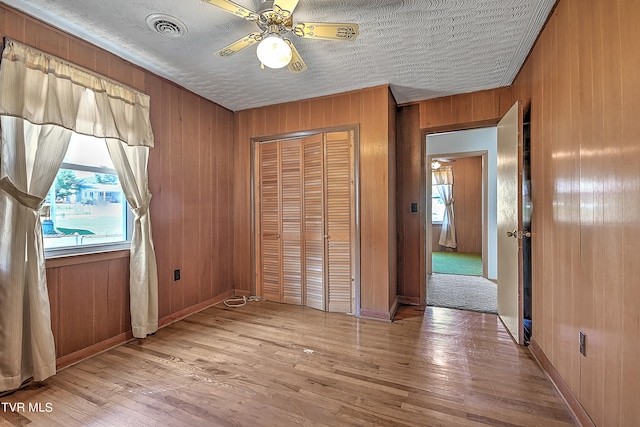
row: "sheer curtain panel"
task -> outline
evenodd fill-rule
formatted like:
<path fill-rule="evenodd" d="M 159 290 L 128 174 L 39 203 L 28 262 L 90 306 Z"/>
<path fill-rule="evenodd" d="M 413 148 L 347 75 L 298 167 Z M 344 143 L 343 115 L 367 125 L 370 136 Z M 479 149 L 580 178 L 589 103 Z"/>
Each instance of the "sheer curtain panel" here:
<path fill-rule="evenodd" d="M 51 330 L 50 315 L 39 208 L 53 181 L 66 151 L 71 135 L 71 130 L 51 125 L 35 125 L 21 118 L 1 116 L 0 121 L 2 151 L 0 157 L 0 387 L 1 391 L 15 389 L 25 380 L 32 377 L 37 381 L 44 379 L 55 373 L 56 359 L 53 335 Z"/>
<path fill-rule="evenodd" d="M 453 170 L 451 166 L 445 166 L 432 172 L 432 184 L 436 186 L 437 190 L 445 205 L 445 209 L 443 217 L 441 233 L 439 239 L 439 245 L 452 248 L 457 248 L 454 212 L 453 186 L 454 182 L 453 175 Z"/>
<path fill-rule="evenodd" d="M 153 136 L 149 119 L 149 97 L 144 94 L 23 44 L 6 39 L 0 69 L 0 235 L 0 391 L 13 389 L 32 376 L 37 382 L 55 373 L 56 356 L 51 324 L 43 244 L 39 210 L 64 157 L 72 132 L 115 140 L 124 146 L 123 152 L 135 147 L 135 159 L 129 167 L 132 178 L 123 179 L 122 185 L 128 200 L 130 194 L 140 194 L 139 200 L 132 196 L 137 225 L 132 236 L 131 269 L 130 289 L 133 297 L 131 305 L 132 319 L 138 319 L 131 329 L 141 338 L 157 330 L 157 276 L 148 209 L 149 193 L 147 187 L 146 161 L 149 148 L 153 146 Z"/>
<path fill-rule="evenodd" d="M 152 236 L 150 215 L 148 210 L 151 198 L 147 181 L 147 168 L 149 148 L 144 146 L 130 146 L 116 139 L 107 139 L 107 146 L 115 169 L 129 205 L 135 215 L 133 232 L 131 240 L 130 279 L 130 298 L 132 331 L 134 336 L 141 338 L 156 331 L 158 327 L 157 276 L 157 268 Z M 147 284 L 156 283 L 153 288 Z"/>

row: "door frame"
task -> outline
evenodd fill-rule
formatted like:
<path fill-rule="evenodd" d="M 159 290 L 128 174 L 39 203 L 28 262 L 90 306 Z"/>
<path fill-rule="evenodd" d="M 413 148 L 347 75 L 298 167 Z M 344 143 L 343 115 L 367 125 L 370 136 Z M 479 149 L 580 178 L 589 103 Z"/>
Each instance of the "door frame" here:
<path fill-rule="evenodd" d="M 481 206 L 481 218 L 482 228 L 481 232 L 482 240 L 482 248 L 481 252 L 482 260 L 482 277 L 487 278 L 488 272 L 488 196 L 488 150 L 479 150 L 475 151 L 453 152 L 444 154 L 428 155 L 426 166 L 430 165 L 433 159 L 444 157 L 456 159 L 475 157 L 481 157 L 482 169 L 482 178 L 481 195 L 482 199 Z M 433 192 L 432 190 L 431 173 L 425 173 L 427 181 L 425 184 L 427 206 L 425 220 L 428 222 L 425 225 L 425 239 L 427 263 L 426 270 L 426 274 L 432 274 L 432 239 L 433 241 L 431 221 L 427 220 L 432 216 L 432 205 L 430 202 Z M 424 143 L 426 148 L 427 141 L 425 137 Z"/>
<path fill-rule="evenodd" d="M 260 296 L 262 291 L 258 289 L 259 261 L 259 242 L 258 207 L 256 203 L 257 191 L 257 176 L 259 175 L 257 158 L 258 152 L 257 148 L 259 144 L 286 140 L 297 139 L 330 132 L 353 132 L 353 185 L 353 236 L 354 242 L 352 242 L 353 250 L 352 264 L 353 274 L 352 294 L 354 298 L 353 314 L 360 318 L 361 299 L 360 268 L 361 270 L 360 227 L 360 156 L 359 152 L 360 142 L 359 125 L 352 125 L 322 128 L 254 137 L 250 139 L 250 199 L 251 273 L 251 295 Z"/>
<path fill-rule="evenodd" d="M 427 197 L 427 190 L 431 195 L 431 188 L 427 189 L 427 184 L 431 183 L 430 169 L 431 156 L 427 156 L 427 136 L 431 134 L 469 130 L 496 126 L 501 118 L 500 118 L 434 127 L 420 129 L 420 145 L 421 165 L 420 202 L 421 206 L 420 213 L 420 220 L 422 225 L 420 228 L 420 287 L 419 296 L 421 305 L 426 305 L 426 294 L 427 274 L 431 274 L 432 266 L 431 230 L 427 230 L 427 218 L 430 218 L 432 211 L 431 204 Z M 486 156 L 484 156 L 483 163 L 483 176 L 488 175 L 485 168 L 486 162 Z M 484 240 L 487 233 L 483 229 L 483 251 L 485 250 L 484 245 Z M 483 181 L 483 192 L 486 193 L 487 183 Z M 486 215 L 483 218 L 483 228 L 488 220 Z M 483 252 L 483 273 L 485 269 Z"/>

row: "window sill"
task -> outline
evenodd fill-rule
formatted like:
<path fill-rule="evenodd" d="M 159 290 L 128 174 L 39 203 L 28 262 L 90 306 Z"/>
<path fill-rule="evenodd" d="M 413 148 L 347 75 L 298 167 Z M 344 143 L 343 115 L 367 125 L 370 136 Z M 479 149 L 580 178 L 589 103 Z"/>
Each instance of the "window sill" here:
<path fill-rule="evenodd" d="M 47 257 L 45 263 L 46 268 L 54 268 L 74 265 L 91 263 L 122 258 L 128 258 L 130 254 L 129 249 L 115 249 L 113 250 L 109 250 L 91 253 L 85 253 L 60 255 L 58 256 L 55 255 Z"/>

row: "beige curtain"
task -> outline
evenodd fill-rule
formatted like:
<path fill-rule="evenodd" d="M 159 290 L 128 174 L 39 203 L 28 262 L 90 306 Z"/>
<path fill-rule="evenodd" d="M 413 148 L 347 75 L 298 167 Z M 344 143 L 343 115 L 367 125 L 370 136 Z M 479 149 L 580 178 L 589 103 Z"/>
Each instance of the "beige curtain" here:
<path fill-rule="evenodd" d="M 132 146 L 145 153 L 143 161 L 134 161 L 129 178 L 123 179 L 123 189 L 128 196 L 135 193 L 131 186 L 138 188 L 140 198 L 131 197 L 139 232 L 134 231 L 131 260 L 132 319 L 146 319 L 132 325 L 134 332 L 148 334 L 157 330 L 157 276 L 148 209 L 149 195 L 146 178 L 146 162 L 148 147 L 154 146 L 149 117 L 149 100 L 148 96 L 40 51 L 7 39 L 0 66 L 0 128 L 2 145 L 0 163 L 0 350 L 0 391 L 14 389 L 31 376 L 36 380 L 41 380 L 55 373 L 55 348 L 52 335 L 39 208 L 55 177 L 66 151 L 72 131 L 98 137 L 117 140 L 126 145 L 125 152 Z M 140 302 L 140 294 L 148 300 Z"/>
<path fill-rule="evenodd" d="M 439 169 L 432 172 L 432 184 L 436 186 L 437 190 L 445 205 L 445 209 L 443 217 L 441 232 L 439 239 L 439 245 L 452 248 L 457 248 L 456 234 L 454 212 L 453 186 L 454 182 L 453 175 L 453 170 L 451 166 L 444 166 Z"/>
<path fill-rule="evenodd" d="M 25 380 L 31 377 L 38 381 L 55 374 L 56 362 L 54 343 L 50 321 L 50 311 L 44 264 L 44 254 L 39 209 L 56 175 L 67 148 L 72 132 L 64 128 L 50 125 L 34 125 L 24 119 L 2 116 L 0 122 L 2 151 L 0 162 L 0 391 L 15 389 Z"/>
<path fill-rule="evenodd" d="M 148 210 L 151 198 L 148 188 L 147 175 L 147 168 L 149 148 L 144 146 L 129 146 L 116 139 L 107 139 L 107 144 L 114 167 L 117 173 L 128 203 L 135 216 L 133 234 L 131 239 L 130 276 L 130 299 L 132 330 L 134 337 L 142 338 L 158 330 L 158 315 L 157 268 L 152 236 L 150 215 Z"/>
<path fill-rule="evenodd" d="M 52 124 L 67 128 L 79 133 L 99 137 L 119 139 L 129 145 L 141 145 L 153 147 L 153 135 L 149 119 L 149 97 L 145 94 L 112 81 L 87 70 L 35 49 L 7 39 L 3 53 L 0 74 L 0 115 L 21 117 L 35 124 Z"/>

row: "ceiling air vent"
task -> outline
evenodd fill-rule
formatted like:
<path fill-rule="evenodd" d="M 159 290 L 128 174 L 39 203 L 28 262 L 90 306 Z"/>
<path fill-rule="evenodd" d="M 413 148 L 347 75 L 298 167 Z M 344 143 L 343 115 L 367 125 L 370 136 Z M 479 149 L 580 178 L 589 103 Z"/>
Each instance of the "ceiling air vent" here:
<path fill-rule="evenodd" d="M 187 32 L 187 28 L 185 24 L 175 17 L 163 14 L 151 14 L 146 19 L 146 23 L 150 29 L 164 36 L 171 37 L 179 37 L 185 35 Z"/>

